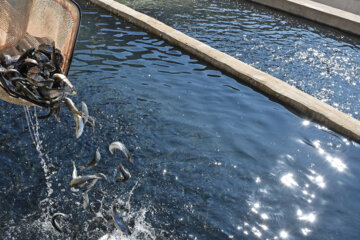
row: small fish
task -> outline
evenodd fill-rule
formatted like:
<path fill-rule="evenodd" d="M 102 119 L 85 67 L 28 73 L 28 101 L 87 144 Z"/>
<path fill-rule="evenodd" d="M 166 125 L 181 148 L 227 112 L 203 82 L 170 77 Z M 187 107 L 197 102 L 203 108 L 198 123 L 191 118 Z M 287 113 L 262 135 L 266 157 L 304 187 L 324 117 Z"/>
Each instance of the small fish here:
<path fill-rule="evenodd" d="M 76 138 L 78 138 L 82 135 L 84 128 L 84 123 L 80 115 L 74 115 L 75 123 L 76 124 L 75 129 L 75 134 Z"/>
<path fill-rule="evenodd" d="M 73 115 L 75 122 L 76 126 L 75 127 L 75 134 L 76 138 L 79 138 L 82 134 L 84 129 L 84 125 L 83 118 L 82 119 L 81 113 L 77 108 L 74 103 L 70 98 L 66 97 L 64 99 L 65 104 L 73 114 Z"/>
<path fill-rule="evenodd" d="M 74 115 L 80 115 L 81 117 L 81 113 L 77 108 L 74 103 L 70 98 L 66 97 L 65 96 L 64 101 L 66 105 L 69 109 Z"/>
<path fill-rule="evenodd" d="M 108 181 L 108 179 L 106 175 L 102 173 L 98 173 L 97 175 L 102 177 L 103 178 L 107 181 Z"/>
<path fill-rule="evenodd" d="M 88 121 L 89 117 L 89 113 L 88 108 L 85 102 L 82 101 L 81 103 L 82 111 L 82 115 L 84 123 L 85 125 Z"/>
<path fill-rule="evenodd" d="M 129 171 L 125 169 L 121 163 L 118 166 L 119 169 L 122 176 L 121 177 L 116 179 L 117 182 L 125 182 L 131 178 L 131 175 Z"/>
<path fill-rule="evenodd" d="M 53 75 L 53 79 L 56 81 L 64 82 L 66 86 L 67 86 L 72 90 L 74 91 L 75 88 L 69 80 L 64 74 L 56 73 Z"/>
<path fill-rule="evenodd" d="M 65 91 L 61 89 L 52 89 L 46 86 L 50 85 L 48 83 L 40 82 L 35 85 L 35 81 L 30 83 L 34 83 L 34 84 L 31 85 L 34 85 L 37 87 L 38 91 L 44 98 L 48 99 L 63 98 L 65 95 Z M 31 81 L 31 79 L 26 79 L 29 81 Z"/>
<path fill-rule="evenodd" d="M 0 74 L 2 74 L 6 72 L 8 70 L 6 68 L 1 65 L 1 62 L 0 64 Z"/>
<path fill-rule="evenodd" d="M 109 238 L 109 234 L 105 234 L 105 235 L 98 239 L 99 240 L 108 240 Z"/>
<path fill-rule="evenodd" d="M 116 206 L 114 204 L 112 211 L 113 209 L 112 214 L 112 218 L 114 223 L 116 227 L 117 228 L 127 234 L 130 235 L 131 233 L 129 229 L 124 223 L 123 221 L 118 214 L 116 210 Z"/>
<path fill-rule="evenodd" d="M 1 65 L 3 65 L 6 69 L 12 62 L 12 60 L 10 55 L 0 53 L 0 61 Z"/>
<path fill-rule="evenodd" d="M 89 192 L 91 189 L 96 183 L 99 179 L 95 179 L 93 180 L 92 180 L 90 184 L 89 184 L 86 192 Z"/>
<path fill-rule="evenodd" d="M 80 171 L 81 171 L 86 168 L 90 168 L 96 166 L 100 160 L 101 159 L 101 155 L 99 149 L 99 147 L 98 147 L 95 152 L 93 158 L 91 162 L 84 166 L 81 166 L 79 167 Z"/>
<path fill-rule="evenodd" d="M 86 209 L 89 205 L 89 198 L 88 193 L 94 186 L 99 179 L 93 179 L 89 185 L 88 185 L 87 189 L 84 194 L 83 208 Z"/>
<path fill-rule="evenodd" d="M 80 187 L 84 185 L 89 181 L 96 179 L 101 179 L 101 177 L 96 175 L 92 175 L 78 176 L 76 167 L 74 161 L 73 163 L 73 167 L 74 167 L 72 175 L 72 179 L 70 183 L 70 187 L 73 187 L 80 186 Z"/>
<path fill-rule="evenodd" d="M 95 130 L 95 118 L 91 117 L 89 114 L 88 108 L 85 102 L 82 101 L 81 103 L 82 109 L 81 113 L 84 123 L 84 124 L 88 124 L 87 123 L 91 125 L 92 127 L 93 133 Z"/>
<path fill-rule="evenodd" d="M 52 216 L 51 221 L 51 222 L 53 226 L 55 229 L 56 230 L 61 233 L 62 233 L 62 230 L 58 223 L 56 222 L 56 218 L 60 216 L 64 217 L 68 216 L 66 214 L 62 213 L 56 213 Z"/>
<path fill-rule="evenodd" d="M 111 154 L 115 154 L 114 153 L 116 149 L 122 151 L 125 156 L 129 162 L 132 162 L 131 156 L 129 151 L 124 144 L 118 141 L 114 142 L 109 145 L 109 150 Z"/>
<path fill-rule="evenodd" d="M 72 161 L 73 165 L 72 179 L 74 179 L 78 177 L 77 172 L 76 166 L 74 161 Z"/>
<path fill-rule="evenodd" d="M 73 178 L 70 183 L 70 187 L 75 187 L 80 186 L 80 187 L 84 185 L 89 181 L 96 179 L 100 179 L 102 178 L 96 175 L 86 175 L 84 176 L 79 176 L 76 178 L 75 179 Z"/>

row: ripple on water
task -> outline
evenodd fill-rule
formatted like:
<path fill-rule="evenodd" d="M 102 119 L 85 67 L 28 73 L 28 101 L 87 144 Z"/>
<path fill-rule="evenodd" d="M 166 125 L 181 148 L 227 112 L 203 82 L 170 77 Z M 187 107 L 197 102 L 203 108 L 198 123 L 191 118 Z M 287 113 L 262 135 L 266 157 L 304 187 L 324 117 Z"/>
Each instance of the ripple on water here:
<path fill-rule="evenodd" d="M 98 121 L 94 134 L 89 127 L 80 139 L 74 140 L 74 124 L 70 111 L 62 109 L 59 124 L 52 118 L 40 122 L 39 136 L 43 153 L 49 157 L 45 161 L 50 178 L 45 178 L 43 166 L 30 135 L 23 109 L 0 101 L 0 200 L 0 230 L 8 239 L 20 239 L 24 236 L 36 239 L 68 239 L 74 229 L 79 231 L 79 239 L 97 239 L 108 232 L 112 239 L 123 239 L 123 234 L 88 210 L 83 210 L 83 190 L 73 191 L 68 187 L 72 171 L 72 160 L 79 166 L 88 163 L 95 149 L 99 146 L 102 159 L 96 168 L 86 170 L 88 174 L 101 171 L 111 179 L 116 175 L 115 166 L 124 159 L 119 155 L 111 155 L 107 149 L 110 142 L 119 140 L 125 143 L 133 157 L 135 164 L 124 163 L 133 176 L 126 184 L 115 184 L 100 180 L 89 194 L 90 205 L 108 219 L 112 204 L 117 205 L 125 221 L 134 232 L 130 239 L 224 239 L 309 238 L 327 239 L 337 235 L 347 239 L 356 239 L 360 232 L 353 223 L 357 221 L 360 210 L 358 205 L 360 168 L 358 161 L 359 146 L 316 124 L 298 117 L 280 105 L 198 60 L 87 3 L 82 2 L 83 21 L 69 77 L 76 86 L 80 94 L 73 100 L 78 106 L 81 100 L 86 101 L 90 112 Z M 202 8 L 192 1 L 183 1 L 186 11 L 178 12 L 179 16 L 198 14 L 190 9 L 196 6 L 204 12 L 209 7 L 215 14 L 224 8 L 223 25 L 227 20 L 238 21 L 231 14 L 238 11 L 247 22 L 247 32 L 239 35 L 246 51 L 241 52 L 259 65 L 266 64 L 275 71 L 284 71 L 297 60 L 286 45 L 268 45 L 266 35 L 271 34 L 274 20 L 285 26 L 292 20 L 270 12 L 264 13 L 251 4 L 240 1 L 237 10 L 226 5 L 237 1 L 212 2 Z M 286 49 L 294 59 L 277 69 L 282 57 L 273 62 L 267 60 L 268 52 Z M 59 220 L 65 232 L 62 236 L 52 228 L 49 222 L 50 213 L 63 212 L 70 216 Z M 305 58 L 326 59 L 327 50 L 313 48 Z M 298 44 L 305 44 L 301 30 L 307 27 L 293 24 L 289 31 L 299 34 Z M 180 3 L 163 1 L 162 15 L 174 15 L 164 7 L 178 8 Z M 251 25 L 260 17 L 264 18 L 264 35 Z M 317 29 L 307 32 L 311 37 L 322 36 Z M 157 6 L 155 1 L 147 1 L 146 7 Z M 214 40 L 221 40 L 220 34 L 214 32 Z M 279 28 L 278 37 L 287 37 Z M 195 24 L 189 24 L 184 27 L 195 29 Z M 339 39 L 325 34 L 325 39 Z M 252 52 L 253 42 L 258 49 Z M 198 35 L 204 35 L 200 27 Z M 49 196 L 49 185 L 53 191 Z M 240 31 L 245 28 L 238 24 Z"/>

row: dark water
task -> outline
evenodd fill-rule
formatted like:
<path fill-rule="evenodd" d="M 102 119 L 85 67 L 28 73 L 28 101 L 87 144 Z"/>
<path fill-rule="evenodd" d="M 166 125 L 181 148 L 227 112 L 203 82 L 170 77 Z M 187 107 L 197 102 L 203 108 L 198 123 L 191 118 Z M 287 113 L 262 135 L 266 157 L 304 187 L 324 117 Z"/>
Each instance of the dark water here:
<path fill-rule="evenodd" d="M 356 36 L 279 11 L 243 0 L 176 0 L 172 1 L 158 0 L 153 1 L 143 0 L 117 0 L 142 12 L 154 17 L 179 30 L 207 44 L 270 74 L 304 91 L 342 111 L 352 115 L 360 120 L 360 101 L 358 93 L 360 89 L 360 37 Z"/>
<path fill-rule="evenodd" d="M 358 222 L 360 216 L 359 157 L 359 145 L 349 141 L 325 128 L 294 115 L 285 108 L 198 60 L 154 37 L 89 4 L 82 4 L 83 20 L 69 77 L 78 89 L 79 95 L 73 99 L 77 105 L 83 100 L 88 104 L 90 113 L 98 120 L 95 134 L 88 127 L 79 140 L 74 139 L 74 122 L 70 112 L 64 107 L 61 113 L 61 122 L 57 123 L 53 118 L 40 121 L 38 130 L 35 115 L 43 114 L 42 110 L 29 108 L 30 132 L 23 108 L 0 102 L 0 148 L 0 239 L 69 239 L 73 231 L 78 231 L 78 239 L 96 239 L 109 232 L 112 239 L 318 239 L 356 239 L 360 233 Z M 101 147 L 102 159 L 97 167 L 87 170 L 86 173 L 104 172 L 113 181 L 116 166 L 121 160 L 130 171 L 133 177 L 124 184 L 100 181 L 90 193 L 90 204 L 108 219 L 111 206 L 116 203 L 133 233 L 128 238 L 113 226 L 82 207 L 82 189 L 76 191 L 69 188 L 73 161 L 79 166 L 88 163 L 97 146 Z M 109 143 L 118 139 L 127 145 L 134 159 L 134 164 L 127 164 L 120 154 L 111 155 L 107 150 Z M 64 230 L 63 234 L 57 233 L 50 224 L 50 215 L 56 212 L 65 212 L 69 217 L 60 220 Z"/>

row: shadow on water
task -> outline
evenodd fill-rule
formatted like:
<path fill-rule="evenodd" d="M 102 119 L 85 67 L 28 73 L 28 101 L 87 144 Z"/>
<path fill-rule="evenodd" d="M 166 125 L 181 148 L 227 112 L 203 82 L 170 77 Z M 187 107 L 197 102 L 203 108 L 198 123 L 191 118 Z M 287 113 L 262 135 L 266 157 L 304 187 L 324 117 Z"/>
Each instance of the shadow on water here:
<path fill-rule="evenodd" d="M 80 93 L 72 99 L 78 106 L 81 100 L 86 101 L 91 115 L 96 118 L 97 125 L 94 134 L 89 127 L 79 139 L 74 138 L 74 123 L 71 113 L 64 108 L 60 114 L 61 123 L 52 118 L 36 123 L 36 115 L 44 114 L 41 109 L 25 109 L 0 102 L 0 201 L 0 230 L 2 239 L 69 239 L 73 231 L 78 231 L 78 239 L 97 239 L 108 232 L 112 239 L 263 239 L 269 238 L 298 239 L 306 237 L 317 239 L 354 239 L 360 234 L 356 224 L 360 211 L 357 201 L 360 197 L 359 185 L 360 167 L 358 161 L 359 145 L 344 138 L 312 122 L 299 118 L 284 107 L 209 66 L 156 38 L 87 3 L 80 1 L 83 12 L 83 19 L 69 77 Z M 96 168 L 84 170 L 84 174 L 101 172 L 109 176 L 110 182 L 99 181 L 88 195 L 91 208 L 83 209 L 83 189 L 72 190 L 69 186 L 73 169 L 72 160 L 79 166 L 88 163 L 97 147 L 100 147 L 101 159 Z M 113 203 L 117 205 L 124 220 L 134 234 L 127 238 L 108 221 Z M 134 164 L 126 163 L 120 154 L 110 155 L 107 145 L 116 140 L 123 141 L 134 158 Z M 121 160 L 133 177 L 124 184 L 112 182 L 117 174 L 116 166 Z M 64 212 L 68 217 L 58 219 L 65 233 L 56 232 L 50 222 L 50 215 L 56 212 Z M 36 141 L 32 140 L 30 132 L 39 137 Z M 25 116 L 34 123 L 28 125 Z"/>

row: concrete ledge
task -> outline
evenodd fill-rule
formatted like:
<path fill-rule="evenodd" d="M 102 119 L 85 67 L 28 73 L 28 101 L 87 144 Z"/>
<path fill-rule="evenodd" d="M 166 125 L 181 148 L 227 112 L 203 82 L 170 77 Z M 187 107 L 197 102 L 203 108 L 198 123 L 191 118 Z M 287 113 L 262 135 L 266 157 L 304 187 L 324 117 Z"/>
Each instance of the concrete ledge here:
<path fill-rule="evenodd" d="M 153 18 L 132 9 L 113 0 L 88 0 L 94 3 L 120 17 L 162 38 L 171 44 L 179 47 L 225 72 L 230 74 L 247 83 L 260 91 L 269 95 L 280 102 L 294 109 L 310 119 L 314 120 L 339 133 L 355 141 L 360 142 L 360 121 L 359 121 L 321 101 L 274 77 L 250 66 L 232 57 L 209 46 L 182 33 Z"/>
<path fill-rule="evenodd" d="M 316 2 L 308 0 L 250 0 L 253 2 L 259 3 L 273 8 L 282 10 L 293 14 L 302 17 L 333 27 L 337 28 L 341 30 L 355 34 L 360 35 L 360 16 L 356 14 L 349 12 L 323 4 Z"/>

